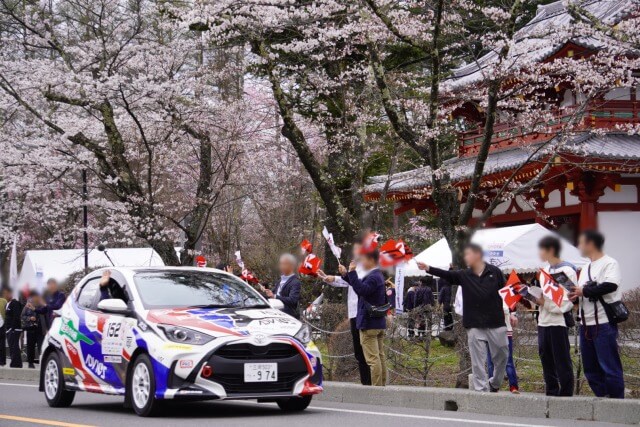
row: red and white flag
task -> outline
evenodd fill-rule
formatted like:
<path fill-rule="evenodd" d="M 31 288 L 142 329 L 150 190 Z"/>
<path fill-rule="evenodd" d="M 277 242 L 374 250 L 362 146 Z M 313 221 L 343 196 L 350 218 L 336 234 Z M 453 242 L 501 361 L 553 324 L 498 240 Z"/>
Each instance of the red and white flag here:
<path fill-rule="evenodd" d="M 241 275 L 241 279 L 245 280 L 246 282 L 251 284 L 255 284 L 259 283 L 259 279 L 255 276 L 247 269 L 243 269 Z"/>
<path fill-rule="evenodd" d="M 413 254 L 410 248 L 401 240 L 396 241 L 392 239 L 383 244 L 380 249 L 380 267 L 389 267 L 397 265 L 406 261 L 412 258 Z"/>
<path fill-rule="evenodd" d="M 205 257 L 201 255 L 199 255 L 195 257 L 195 263 L 197 267 L 199 267 L 203 268 L 207 266 L 207 262 Z"/>
<path fill-rule="evenodd" d="M 381 235 L 375 232 L 370 232 L 364 239 L 362 243 L 362 247 L 360 251 L 363 254 L 370 253 L 377 249 L 379 244 L 379 240 L 381 237 Z"/>
<path fill-rule="evenodd" d="M 339 262 L 340 260 L 341 252 L 341 248 L 336 245 L 333 236 L 331 232 L 330 234 L 328 230 L 325 225 L 325 227 L 323 227 L 322 234 L 330 248 L 331 251 L 334 255 Z"/>
<path fill-rule="evenodd" d="M 237 251 L 235 252 L 236 262 L 242 271 L 243 269 L 244 271 L 245 267 L 244 263 L 241 257 L 241 252 L 239 251 Z"/>
<path fill-rule="evenodd" d="M 322 260 L 314 254 L 310 254 L 305 257 L 299 268 L 299 273 L 312 276 L 316 276 L 321 264 Z"/>
<path fill-rule="evenodd" d="M 555 279 L 543 269 L 539 269 L 542 273 L 544 280 L 542 287 L 543 294 L 553 301 L 558 307 L 561 307 L 565 293 L 563 286 L 557 283 Z"/>
<path fill-rule="evenodd" d="M 306 239 L 304 239 L 300 244 L 302 254 L 304 255 L 312 253 L 312 245 L 310 241 Z"/>
<path fill-rule="evenodd" d="M 513 310 L 518 302 L 522 299 L 522 295 L 519 293 L 522 286 L 521 282 L 516 272 L 513 270 L 510 275 L 506 283 L 506 286 L 499 290 L 499 293 L 503 300 L 510 310 Z"/>

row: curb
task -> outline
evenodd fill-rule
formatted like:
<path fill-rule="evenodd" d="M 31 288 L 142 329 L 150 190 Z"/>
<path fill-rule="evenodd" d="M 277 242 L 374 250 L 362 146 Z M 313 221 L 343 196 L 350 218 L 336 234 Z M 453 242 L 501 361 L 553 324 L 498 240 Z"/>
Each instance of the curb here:
<path fill-rule="evenodd" d="M 39 365 L 37 365 L 36 369 L 20 368 L 14 368 L 0 367 L 0 380 L 28 381 L 39 382 L 39 378 L 40 372 Z"/>
<path fill-rule="evenodd" d="M 541 394 L 527 393 L 516 395 L 504 392 L 498 393 L 483 393 L 461 389 L 401 386 L 367 387 L 351 383 L 324 382 L 325 391 L 315 398 L 321 401 L 388 406 L 393 407 L 453 411 L 493 415 L 556 419 L 609 422 L 627 424 L 640 424 L 640 400 L 630 399 L 623 400 L 588 397 L 549 397 Z"/>
<path fill-rule="evenodd" d="M 352 383 L 324 382 L 325 391 L 314 399 L 323 401 L 357 404 L 380 405 L 389 407 L 452 411 L 492 415 L 607 422 L 640 425 L 640 400 L 632 399 L 621 400 L 590 397 L 560 397 L 552 398 L 540 394 L 526 393 L 515 395 L 508 393 L 482 393 L 461 389 L 401 386 L 367 387 Z M 39 379 L 39 369 L 23 369 L 0 367 L 0 380 L 28 381 L 37 383 Z"/>

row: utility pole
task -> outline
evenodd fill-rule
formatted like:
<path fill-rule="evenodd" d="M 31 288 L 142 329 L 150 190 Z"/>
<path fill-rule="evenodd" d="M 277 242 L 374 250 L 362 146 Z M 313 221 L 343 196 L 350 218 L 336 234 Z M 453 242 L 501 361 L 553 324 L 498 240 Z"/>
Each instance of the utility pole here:
<path fill-rule="evenodd" d="M 85 274 L 87 274 L 89 269 L 88 262 L 88 234 L 87 230 L 88 224 L 88 218 L 87 195 L 87 173 L 86 169 L 82 169 L 82 186 L 83 208 L 83 233 L 84 255 L 84 266 Z"/>

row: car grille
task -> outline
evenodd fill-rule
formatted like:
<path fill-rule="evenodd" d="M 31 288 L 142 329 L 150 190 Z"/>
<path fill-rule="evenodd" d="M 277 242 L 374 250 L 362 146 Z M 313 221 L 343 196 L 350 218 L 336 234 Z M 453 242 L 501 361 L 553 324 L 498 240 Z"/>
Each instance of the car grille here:
<path fill-rule="evenodd" d="M 278 381 L 274 382 L 254 383 L 244 383 L 244 379 L 243 374 L 213 374 L 212 380 L 222 385 L 226 391 L 227 395 L 232 396 L 236 394 L 254 394 L 277 393 L 291 393 L 296 382 L 306 375 L 306 372 L 302 373 L 278 373 Z"/>
<path fill-rule="evenodd" d="M 209 359 L 209 363 L 212 367 L 213 375 L 209 379 L 222 385 L 229 397 L 253 395 L 286 394 L 292 393 L 294 385 L 308 374 L 307 365 L 302 355 L 291 345 L 284 343 L 272 343 L 265 346 L 256 346 L 246 343 L 240 344 L 230 344 L 222 347 L 215 351 Z M 278 363 L 278 381 L 272 382 L 266 382 L 244 383 L 244 363 L 265 362 Z"/>
<path fill-rule="evenodd" d="M 273 343 L 266 346 L 256 346 L 249 344 L 242 344 L 228 345 L 221 348 L 215 352 L 215 355 L 225 359 L 244 360 L 271 360 L 288 358 L 299 355 L 298 351 L 291 345 L 282 343 Z"/>

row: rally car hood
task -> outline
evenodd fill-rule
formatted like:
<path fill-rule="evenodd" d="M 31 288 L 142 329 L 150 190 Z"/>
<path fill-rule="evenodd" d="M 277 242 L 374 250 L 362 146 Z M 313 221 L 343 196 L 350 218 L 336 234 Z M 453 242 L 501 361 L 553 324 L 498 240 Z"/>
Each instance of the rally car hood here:
<path fill-rule="evenodd" d="M 147 321 L 151 323 L 178 326 L 198 330 L 214 337 L 231 336 L 242 336 L 259 333 L 266 335 L 286 335 L 293 336 L 299 331 L 302 325 L 298 320 L 278 310 L 267 308 L 254 309 L 240 308 L 181 308 L 179 309 L 151 309 L 147 315 Z"/>

